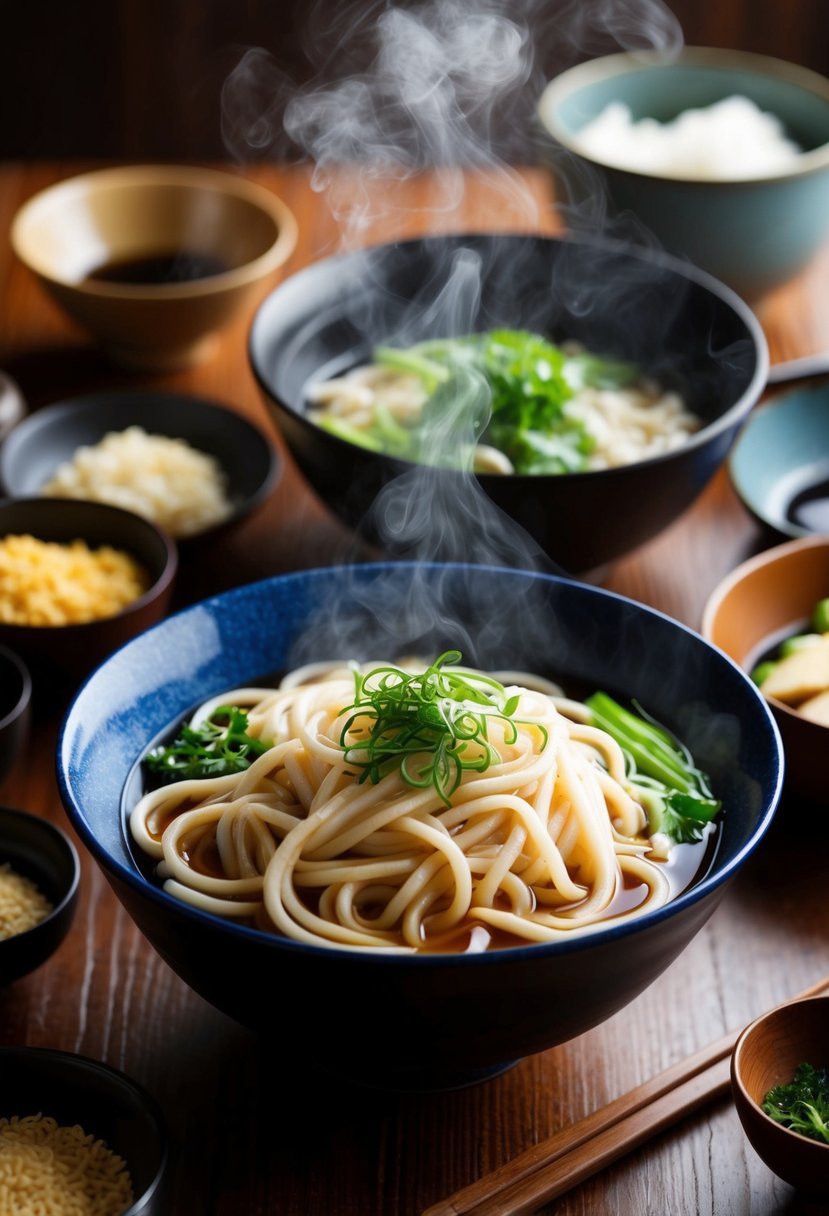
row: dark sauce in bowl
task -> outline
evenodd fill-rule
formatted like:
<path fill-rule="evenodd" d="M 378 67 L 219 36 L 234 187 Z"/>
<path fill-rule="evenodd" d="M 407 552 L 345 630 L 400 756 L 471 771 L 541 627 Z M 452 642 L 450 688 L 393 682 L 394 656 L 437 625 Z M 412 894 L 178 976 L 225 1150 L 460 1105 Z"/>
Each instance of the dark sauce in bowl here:
<path fill-rule="evenodd" d="M 786 517 L 789 522 L 797 526 L 819 534 L 829 533 L 829 476 L 800 490 L 790 501 L 786 510 Z"/>
<path fill-rule="evenodd" d="M 164 253 L 109 261 L 87 274 L 87 282 L 132 285 L 158 285 L 191 282 L 226 273 L 231 267 L 226 261 L 211 253 L 194 250 L 181 250 Z"/>

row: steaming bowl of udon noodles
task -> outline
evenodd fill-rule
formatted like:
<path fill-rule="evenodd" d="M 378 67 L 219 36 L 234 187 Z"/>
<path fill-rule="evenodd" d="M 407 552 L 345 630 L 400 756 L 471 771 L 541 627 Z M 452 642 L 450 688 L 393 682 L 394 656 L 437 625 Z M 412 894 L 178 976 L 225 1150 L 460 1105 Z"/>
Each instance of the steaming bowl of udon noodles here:
<path fill-rule="evenodd" d="M 523 1057 L 576 1037 L 623 1007 L 664 971 L 713 912 L 728 883 L 760 841 L 777 806 L 781 780 L 781 743 L 769 709 L 747 676 L 721 652 L 672 619 L 604 590 L 558 577 L 493 567 L 396 562 L 306 571 L 246 585 L 185 609 L 127 644 L 95 671 L 75 697 L 62 726 L 56 763 L 61 796 L 71 821 L 135 923 L 180 977 L 216 1007 L 312 1065 L 368 1085 L 397 1089 L 445 1089 L 485 1079 Z M 637 774 L 626 776 L 624 750 L 638 751 Z"/>
<path fill-rule="evenodd" d="M 249 356 L 263 399 L 304 477 L 328 506 L 381 552 L 408 559 L 491 560 L 495 551 L 507 566 L 527 564 L 515 556 L 539 549 L 568 573 L 592 572 L 659 534 L 688 508 L 725 458 L 737 430 L 764 386 L 769 358 L 762 330 L 746 304 L 716 280 L 663 254 L 609 241 L 486 234 L 445 236 L 382 245 L 323 259 L 285 280 L 260 306 L 250 331 Z"/>

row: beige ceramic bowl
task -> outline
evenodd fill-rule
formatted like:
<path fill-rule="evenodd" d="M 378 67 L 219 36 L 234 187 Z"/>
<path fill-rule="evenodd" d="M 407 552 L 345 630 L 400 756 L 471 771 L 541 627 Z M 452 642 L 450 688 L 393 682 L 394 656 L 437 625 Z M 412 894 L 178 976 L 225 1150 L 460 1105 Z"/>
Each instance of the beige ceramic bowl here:
<path fill-rule="evenodd" d="M 706 638 L 723 650 L 746 670 L 750 670 L 767 647 L 802 629 L 817 601 L 829 595 L 829 536 L 811 536 L 791 541 L 767 550 L 737 567 L 715 589 L 704 608 L 701 631 Z M 784 743 L 787 791 L 821 805 L 829 805 L 829 783 L 826 778 L 825 757 L 829 741 L 829 729 L 802 717 L 781 702 L 768 698 Z"/>
<path fill-rule="evenodd" d="M 166 370 L 190 365 L 208 353 L 216 334 L 231 319 L 256 303 L 274 271 L 291 255 L 297 239 L 297 224 L 285 204 L 268 190 L 232 174 L 188 166 L 147 166 L 104 169 L 65 180 L 32 197 L 16 214 L 10 234 L 15 251 L 67 313 L 93 333 L 112 360 L 131 368 Z M 121 274 L 137 274 L 136 264 L 153 262 L 157 278 L 171 260 L 176 281 L 107 281 L 90 277 L 106 267 L 121 266 Z M 195 263 L 211 272 L 203 277 L 190 278 Z"/>
<path fill-rule="evenodd" d="M 804 1062 L 823 1069 L 829 1062 L 829 996 L 789 1001 L 763 1015 L 744 1030 L 736 1045 L 731 1064 L 732 1090 L 739 1118 L 754 1149 L 773 1172 L 800 1191 L 811 1196 L 829 1196 L 829 1144 L 803 1136 L 774 1120 L 762 1110 L 763 1099 L 771 1088 L 791 1081 L 797 1067 Z"/>

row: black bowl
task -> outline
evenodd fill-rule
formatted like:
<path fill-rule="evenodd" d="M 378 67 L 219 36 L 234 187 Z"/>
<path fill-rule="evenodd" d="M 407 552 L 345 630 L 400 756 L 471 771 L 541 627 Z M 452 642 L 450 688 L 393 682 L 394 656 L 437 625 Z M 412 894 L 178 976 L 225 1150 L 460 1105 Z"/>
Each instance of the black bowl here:
<path fill-rule="evenodd" d="M 19 1047 L 0 1047 L 0 1115 L 7 1118 L 41 1113 L 55 1119 L 60 1126 L 80 1125 L 86 1133 L 103 1140 L 109 1149 L 124 1159 L 132 1179 L 134 1201 L 122 1216 L 164 1216 L 168 1211 L 168 1137 L 164 1118 L 154 1098 L 127 1075 L 99 1061 L 67 1052 L 43 1048 Z"/>
<path fill-rule="evenodd" d="M 287 279 L 260 305 L 250 333 L 249 356 L 260 390 L 301 471 L 321 498 L 348 523 L 393 555 L 421 559 L 472 560 L 493 561 L 517 567 L 536 545 L 566 572 L 588 572 L 626 553 L 662 531 L 691 504 L 725 458 L 737 430 L 764 386 L 769 357 L 761 327 L 746 304 L 716 280 L 666 255 L 613 243 L 524 236 L 475 235 L 426 238 L 328 258 Z M 315 425 L 305 416 L 308 385 L 368 361 L 375 344 L 407 345 L 428 338 L 500 327 L 532 329 L 556 340 L 575 339 L 594 352 L 632 360 L 666 386 L 677 388 L 705 424 L 686 444 L 665 455 L 606 471 L 544 476 L 481 475 L 477 480 L 490 500 L 530 535 L 531 543 L 495 511 L 472 507 L 469 480 L 453 472 L 397 483 L 406 499 L 394 507 L 391 528 L 384 522 L 386 510 L 370 510 L 383 486 L 416 466 L 349 444 Z M 414 526 L 401 534 L 400 520 L 408 514 Z M 453 538 L 446 522 L 451 516 L 460 522 Z"/>
<path fill-rule="evenodd" d="M 45 962 L 65 939 L 75 915 L 80 874 L 80 864 L 77 851 L 67 835 L 54 824 L 22 810 L 0 806 L 0 865 L 9 864 L 12 870 L 33 882 L 52 905 L 51 913 L 36 926 L 22 933 L 0 940 L 0 987 L 33 971 Z"/>
<path fill-rule="evenodd" d="M 71 460 L 80 445 L 95 445 L 109 432 L 119 432 L 133 425 L 142 427 L 146 432 L 184 440 L 192 447 L 215 458 L 227 478 L 227 491 L 233 510 L 222 522 L 177 542 L 180 547 L 199 542 L 240 522 L 263 502 L 276 483 L 280 465 L 273 445 L 261 430 L 236 411 L 204 399 L 181 394 L 142 391 L 98 393 L 53 404 L 31 414 L 14 428 L 0 447 L 0 482 L 9 496 L 37 496 L 59 465 Z"/>
<path fill-rule="evenodd" d="M 81 623 L 61 625 L 33 625 L 0 621 L 0 644 L 6 644 L 20 654 L 31 667 L 36 690 L 55 683 L 56 677 L 78 680 L 127 639 L 160 619 L 168 608 L 178 567 L 178 549 L 173 539 L 149 521 L 129 511 L 105 504 L 78 500 L 26 497 L 0 499 L 0 536 L 29 534 L 42 541 L 64 544 L 80 538 L 93 548 L 108 545 L 131 554 L 148 572 L 150 584 L 146 592 L 115 615 Z"/>
<path fill-rule="evenodd" d="M 0 784 L 5 779 L 26 742 L 30 730 L 32 682 L 31 676 L 23 660 L 12 650 L 0 644 Z"/>
<path fill-rule="evenodd" d="M 577 1036 L 623 1007 L 663 971 L 711 915 L 730 880 L 765 833 L 778 800 L 781 780 L 780 740 L 768 708 L 746 674 L 697 634 L 662 615 L 604 590 L 551 576 L 473 565 L 420 566 L 401 562 L 304 572 L 240 587 L 175 614 L 120 650 L 93 674 L 74 700 L 63 723 L 58 749 L 58 782 L 67 813 L 129 914 L 170 966 L 201 995 L 231 1016 L 270 1037 L 286 1034 L 294 1054 L 366 1083 L 399 1088 L 445 1087 L 481 1079 L 517 1059 Z M 570 940 L 478 954 L 401 956 L 318 948 L 234 925 L 175 900 L 139 870 L 127 841 L 125 813 L 134 798 L 135 766 L 150 743 L 206 696 L 253 682 L 296 662 L 335 656 L 378 659 L 439 650 L 458 644 L 468 662 L 555 673 L 569 681 L 635 698 L 686 740 L 727 806 L 711 867 L 696 885 L 662 908 Z"/>

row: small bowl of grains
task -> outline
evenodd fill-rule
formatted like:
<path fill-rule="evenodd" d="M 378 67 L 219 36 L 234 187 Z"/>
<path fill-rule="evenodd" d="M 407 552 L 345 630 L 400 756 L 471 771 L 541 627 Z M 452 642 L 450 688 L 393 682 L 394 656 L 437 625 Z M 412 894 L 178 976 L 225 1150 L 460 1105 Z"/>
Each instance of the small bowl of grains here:
<path fill-rule="evenodd" d="M 64 940 L 71 926 L 75 911 L 80 875 L 80 866 L 77 851 L 67 835 L 58 827 L 45 819 L 15 808 L 0 806 L 0 988 L 33 971 L 46 961 Z M 0 1202 L 0 1211 L 6 1210 Z"/>
<path fill-rule="evenodd" d="M 238 412 L 214 402 L 190 395 L 145 391 L 95 393 L 53 404 L 33 412 L 14 428 L 0 447 L 0 484 L 8 495 L 70 498 L 107 503 L 140 514 L 170 534 L 179 546 L 200 541 L 241 521 L 263 502 L 276 483 L 279 467 L 276 450 L 263 431 Z"/>
<path fill-rule="evenodd" d="M 126 1074 L 102 1062 L 68 1052 L 36 1047 L 0 1047 L 0 1212 L 41 1212 L 56 1216 L 157 1216 L 169 1211 L 169 1166 L 168 1135 L 164 1116 L 153 1096 Z"/>
<path fill-rule="evenodd" d="M 168 607 L 178 565 L 178 549 L 172 537 L 148 520 L 132 512 L 106 504 L 49 498 L 13 498 L 0 501 L 0 642 L 19 653 L 31 668 L 36 692 L 41 678 L 53 683 L 57 675 L 78 680 L 122 644 L 162 618 Z"/>

